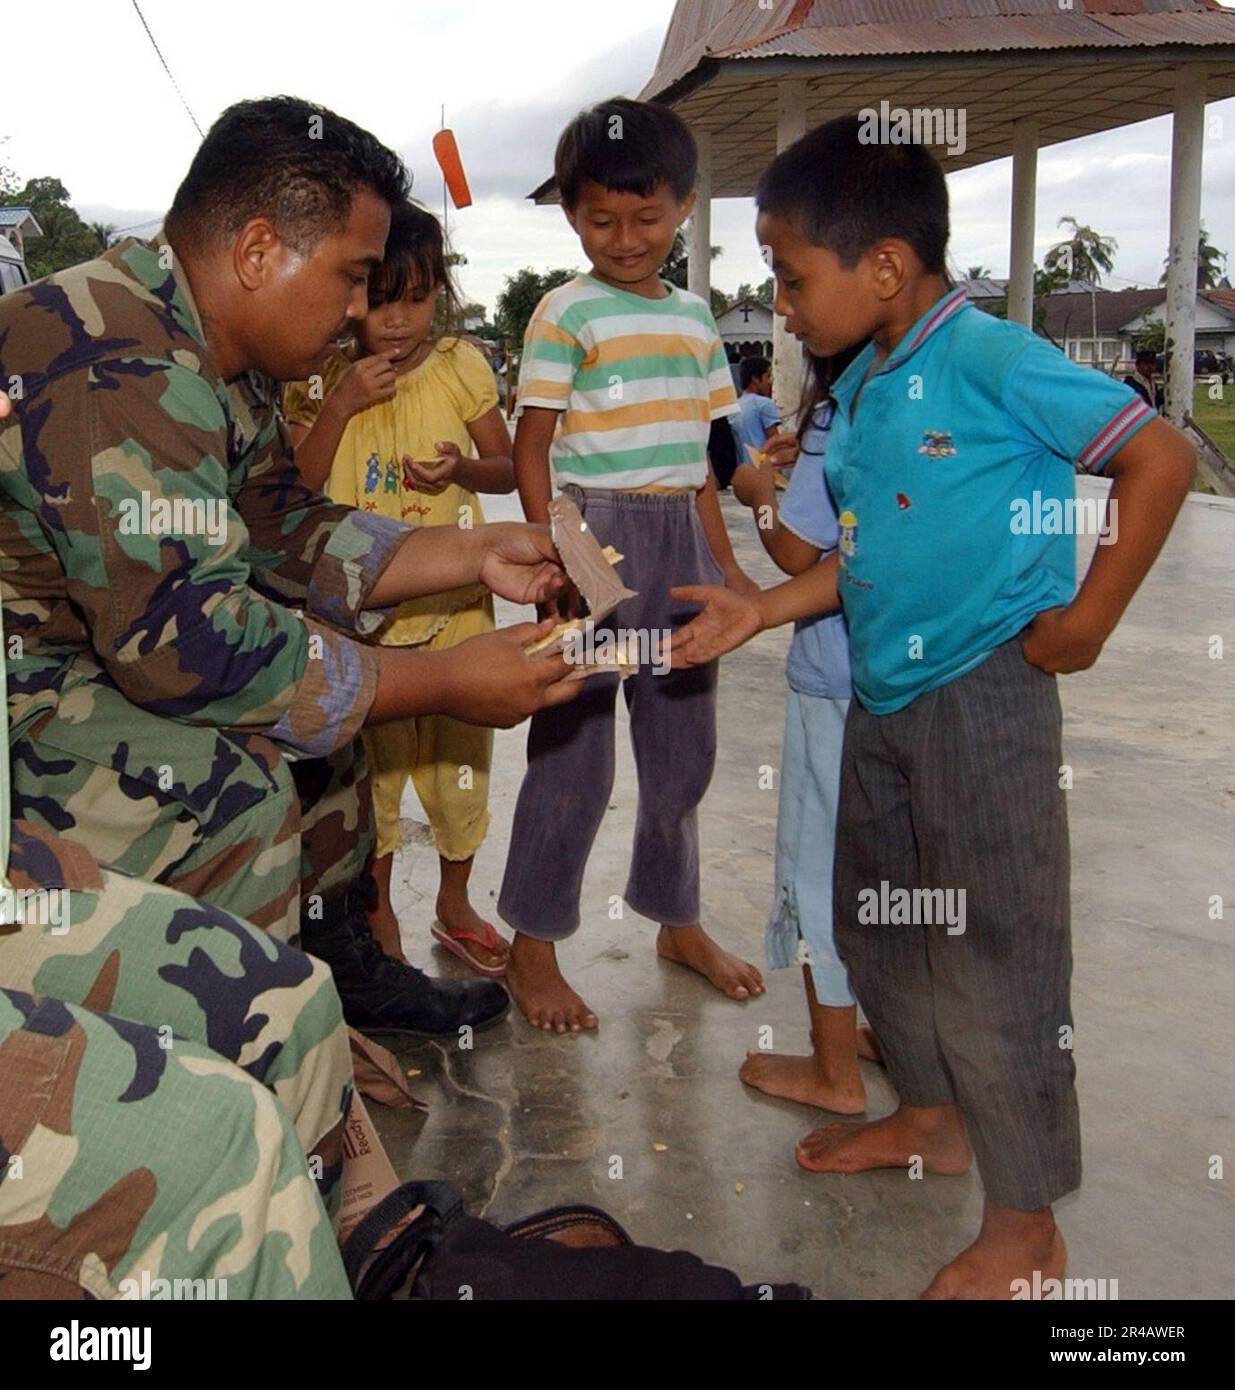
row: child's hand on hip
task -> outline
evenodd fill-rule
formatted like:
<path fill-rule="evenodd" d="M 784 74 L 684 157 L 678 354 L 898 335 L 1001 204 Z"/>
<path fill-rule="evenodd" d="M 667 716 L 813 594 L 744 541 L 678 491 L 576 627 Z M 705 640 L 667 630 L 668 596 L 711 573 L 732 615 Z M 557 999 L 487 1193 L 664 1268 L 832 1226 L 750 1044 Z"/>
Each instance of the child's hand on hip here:
<path fill-rule="evenodd" d="M 1087 669 L 1095 664 L 1105 640 L 1079 621 L 1074 610 L 1068 607 L 1056 607 L 1039 612 L 1025 631 L 1022 640 L 1022 652 L 1029 663 L 1050 674 L 1064 674 Z"/>

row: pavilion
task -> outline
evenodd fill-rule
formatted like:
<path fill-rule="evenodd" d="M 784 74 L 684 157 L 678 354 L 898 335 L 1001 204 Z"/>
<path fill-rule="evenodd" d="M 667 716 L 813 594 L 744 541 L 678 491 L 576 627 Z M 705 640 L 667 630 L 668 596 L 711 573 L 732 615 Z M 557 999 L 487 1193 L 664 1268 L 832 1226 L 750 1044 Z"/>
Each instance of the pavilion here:
<path fill-rule="evenodd" d="M 689 124 L 700 148 L 699 201 L 689 229 L 691 290 L 709 297 L 711 198 L 751 196 L 757 176 L 774 155 L 817 123 L 864 108 L 929 113 L 965 113 L 964 138 L 934 147 L 948 172 L 1012 156 L 1008 318 L 1031 325 L 1037 153 L 1043 147 L 1166 114 L 1173 116 L 1166 312 L 1168 359 L 1167 414 L 1178 423 L 1191 404 L 1205 102 L 1235 95 L 1235 12 L 1213 0 L 678 0 L 652 77 L 640 95 L 673 106 Z M 777 318 L 777 399 L 790 409 L 798 397 L 801 361 Z M 539 203 L 556 200 L 551 179 L 530 195 Z"/>

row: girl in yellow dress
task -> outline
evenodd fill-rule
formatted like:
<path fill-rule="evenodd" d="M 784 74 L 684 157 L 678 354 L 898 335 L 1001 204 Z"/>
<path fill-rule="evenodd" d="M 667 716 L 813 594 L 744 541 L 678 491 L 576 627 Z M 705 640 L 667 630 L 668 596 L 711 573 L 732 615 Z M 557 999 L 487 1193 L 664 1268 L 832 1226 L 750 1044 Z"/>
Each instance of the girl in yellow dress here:
<path fill-rule="evenodd" d="M 367 316 L 358 324 L 356 352 L 329 358 L 318 378 L 284 387 L 283 405 L 301 473 L 308 484 L 342 503 L 417 525 L 476 526 L 484 520 L 476 493 L 513 490 L 510 432 L 500 410 L 493 373 L 479 349 L 453 336 L 435 336 L 435 323 L 449 322 L 455 302 L 440 224 L 428 211 L 408 202 L 394 208 L 384 261 L 369 279 Z M 492 731 L 440 715 L 429 715 L 364 730 L 376 819 L 379 904 L 371 920 L 374 934 L 388 954 L 402 959 L 399 925 L 391 904 L 390 884 L 403 790 L 410 778 L 431 824 L 441 867 L 433 936 L 484 976 L 504 973 L 508 945 L 469 904 L 468 885 L 473 859 L 487 832 Z M 383 644 L 447 648 L 494 627 L 492 596 L 484 586 L 470 586 L 406 603 L 382 631 Z"/>

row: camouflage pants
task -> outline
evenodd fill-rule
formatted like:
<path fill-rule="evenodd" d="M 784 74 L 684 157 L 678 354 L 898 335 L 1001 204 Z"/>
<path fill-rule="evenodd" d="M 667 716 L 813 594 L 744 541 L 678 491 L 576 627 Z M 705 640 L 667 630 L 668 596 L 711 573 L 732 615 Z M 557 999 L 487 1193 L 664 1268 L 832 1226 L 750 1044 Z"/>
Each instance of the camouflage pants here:
<path fill-rule="evenodd" d="M 9 879 L 15 888 L 67 888 L 67 914 L 53 927 L 29 923 L 0 928 L 0 1297 L 118 1297 L 132 1280 L 225 1278 L 229 1298 L 349 1298 L 328 1208 L 334 1205 L 342 1159 L 342 1120 L 351 1092 L 351 1057 L 336 994 L 325 966 L 219 910 L 167 889 L 97 868 L 79 851 L 17 824 Z"/>
<path fill-rule="evenodd" d="M 273 743 L 260 735 L 188 725 L 153 714 L 127 700 L 86 657 L 80 659 L 55 708 L 14 740 L 12 748 L 13 814 L 86 848 L 99 863 L 145 880 L 164 884 L 249 921 L 282 941 L 298 935 L 301 904 L 345 890 L 363 869 L 373 850 L 372 809 L 360 740 L 329 758 L 289 763 Z"/>

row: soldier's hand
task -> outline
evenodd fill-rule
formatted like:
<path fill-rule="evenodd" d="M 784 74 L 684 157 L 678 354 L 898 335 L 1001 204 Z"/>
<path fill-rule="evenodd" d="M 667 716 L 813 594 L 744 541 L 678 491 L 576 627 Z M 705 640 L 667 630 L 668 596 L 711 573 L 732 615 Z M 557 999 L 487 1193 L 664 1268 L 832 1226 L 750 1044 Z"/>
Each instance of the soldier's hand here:
<path fill-rule="evenodd" d="M 389 354 L 378 354 L 358 360 L 346 372 L 335 389 L 339 404 L 350 417 L 375 404 L 392 399 L 396 389 L 396 374 Z"/>
<path fill-rule="evenodd" d="M 548 527 L 529 523 L 496 523 L 477 529 L 484 547 L 478 579 L 500 596 L 517 603 L 540 605 L 554 598 L 565 587 L 566 579 Z"/>
<path fill-rule="evenodd" d="M 561 654 L 528 656 L 523 648 L 554 630 L 554 619 L 538 623 L 524 623 L 472 638 L 441 654 L 452 659 L 450 708 L 444 711 L 466 722 L 500 728 L 510 728 L 541 709 L 571 700 L 579 693 L 586 669 L 566 662 Z"/>

